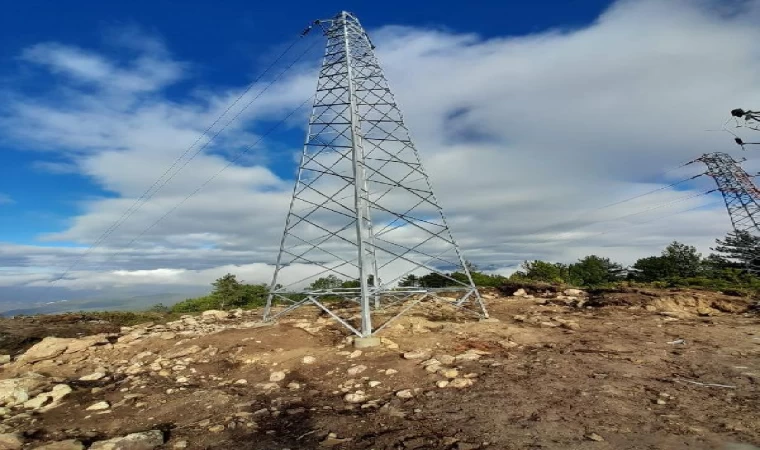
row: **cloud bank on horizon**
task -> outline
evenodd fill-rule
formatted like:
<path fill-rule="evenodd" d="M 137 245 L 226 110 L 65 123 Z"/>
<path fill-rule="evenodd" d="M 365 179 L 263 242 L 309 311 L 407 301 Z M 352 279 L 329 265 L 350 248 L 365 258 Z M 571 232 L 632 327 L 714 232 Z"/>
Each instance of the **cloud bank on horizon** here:
<path fill-rule="evenodd" d="M 676 239 L 708 252 L 711 244 L 731 228 L 720 197 L 697 195 L 715 187 L 706 177 L 617 205 L 602 207 L 700 173 L 704 168 L 696 165 L 670 170 L 708 151 L 728 151 L 739 156 L 727 133 L 705 131 L 719 129 L 733 108 L 760 105 L 759 0 L 739 2 L 642 0 L 617 2 L 587 27 L 484 39 L 477 35 L 403 26 L 389 26 L 369 31 L 453 231 L 468 260 L 498 272 L 510 272 L 525 258 L 568 262 L 589 254 L 601 254 L 630 265 L 637 258 L 654 254 Z M 0 301 L 101 291 L 156 292 L 200 288 L 229 271 L 249 282 L 269 282 L 285 216 L 306 123 L 305 111 L 287 122 L 287 131 L 267 139 L 134 242 L 143 231 L 230 162 L 231 155 L 260 138 L 267 128 L 312 95 L 319 60 L 300 62 L 245 110 L 238 104 L 227 117 L 241 113 L 213 142 L 201 138 L 202 151 L 95 250 L 87 250 L 171 165 L 243 91 L 244 87 L 211 89 L 197 77 L 202 61 L 178 61 L 160 39 L 134 30 L 120 38 L 118 53 L 103 53 L 58 42 L 43 42 L 19 51 L 19 70 L 32 70 L 49 78 L 48 88 L 32 90 L 10 84 L 0 94 L 8 100 L 0 107 L 0 126 L 5 140 L 20 151 L 35 152 L 34 168 L 50 177 L 81 176 L 98 186 L 99 191 L 77 199 L 64 228 L 39 228 L 35 241 L 0 241 Z M 47 286 L 75 261 L 81 262 L 51 289 Z M 272 79 L 261 80 L 243 99 L 250 99 Z M 0 210 L 15 200 L 0 192 Z M 760 169 L 749 151 L 746 169 Z M 224 119 L 211 128 L 211 136 L 227 123 Z"/>

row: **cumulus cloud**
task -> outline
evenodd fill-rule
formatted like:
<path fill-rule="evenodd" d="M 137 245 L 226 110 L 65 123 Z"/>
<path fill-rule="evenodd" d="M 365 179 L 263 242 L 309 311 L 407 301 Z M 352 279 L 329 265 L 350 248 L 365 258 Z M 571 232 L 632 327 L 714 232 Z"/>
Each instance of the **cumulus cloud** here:
<path fill-rule="evenodd" d="M 740 157 L 728 134 L 706 130 L 718 130 L 732 108 L 760 105 L 760 58 L 753 44 L 760 40 L 760 1 L 733 2 L 644 0 L 617 2 L 589 26 L 567 30 L 550 30 L 529 35 L 490 38 L 421 28 L 390 26 L 371 31 L 379 57 L 465 257 L 496 272 L 507 273 L 523 260 L 536 258 L 568 262 L 593 252 L 627 263 L 658 252 L 675 238 L 708 252 L 712 242 L 731 228 L 719 197 L 700 194 L 715 187 L 705 176 L 669 189 L 670 184 L 705 171 L 697 164 L 670 170 L 709 151 L 728 151 Z M 189 63 L 176 60 L 159 41 L 149 39 L 117 57 L 59 43 L 43 43 L 22 51 L 23 61 L 53 76 L 59 89 L 53 100 L 18 92 L 0 114 L 0 126 L 15 141 L 55 154 L 56 160 L 34 163 L 42 170 L 75 170 L 114 194 L 108 198 L 81 199 L 81 211 L 64 231 L 42 234 L 39 245 L 0 245 L 0 266 L 9 268 L 0 282 L 7 286 L 40 285 L 77 259 L 109 225 L 117 221 L 243 90 L 189 91 L 185 101 L 171 100 L 163 90 L 177 81 L 190 79 Z M 293 182 L 276 164 L 292 160 L 300 142 L 266 140 L 247 164 L 236 163 L 154 227 L 139 235 L 211 176 L 230 163 L 229 156 L 262 135 L 264 122 L 283 116 L 313 93 L 315 60 L 298 66 L 244 110 L 243 105 L 269 83 L 262 79 L 227 116 L 241 115 L 102 245 L 90 253 L 61 283 L 72 289 L 110 285 L 196 285 L 231 270 L 252 283 L 269 281 Z M 75 247 L 50 247 L 46 242 L 75 242 Z M 305 123 L 292 120 L 286 126 L 300 131 Z M 615 202 L 659 189 L 625 204 Z M 227 123 L 225 119 L 210 129 L 212 135 Z M 193 149 L 209 142 L 206 136 Z"/>

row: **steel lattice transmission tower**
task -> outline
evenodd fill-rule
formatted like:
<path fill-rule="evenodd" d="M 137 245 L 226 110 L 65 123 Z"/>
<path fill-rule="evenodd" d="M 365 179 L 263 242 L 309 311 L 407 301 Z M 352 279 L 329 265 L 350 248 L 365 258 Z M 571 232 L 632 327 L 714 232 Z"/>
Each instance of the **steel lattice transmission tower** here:
<path fill-rule="evenodd" d="M 737 234 L 744 233 L 760 237 L 760 190 L 756 187 L 751 178 L 731 156 L 725 153 L 718 152 L 706 154 L 696 160 L 705 163 L 708 169 L 707 174 L 715 180 L 724 200 L 734 229 Z M 756 265 L 748 267 L 748 270 L 754 273 L 760 273 L 760 268 Z M 748 262 L 757 259 L 754 255 L 749 255 Z"/>
<path fill-rule="evenodd" d="M 343 11 L 331 19 L 317 22 L 328 38 L 305 143 L 265 312 L 265 319 L 273 319 L 305 304 L 316 305 L 359 336 L 368 337 L 412 306 L 424 300 L 438 300 L 481 317 L 487 317 L 486 309 L 451 233 L 396 102 L 374 52 L 373 44 L 355 16 Z M 412 276 L 431 273 L 447 287 L 436 289 L 416 286 Z M 354 301 L 359 304 L 360 314 L 346 317 L 338 299 Z M 280 279 L 292 280 L 297 271 L 304 275 L 285 286 L 280 285 Z M 338 284 L 336 279 L 355 280 L 352 284 Z M 277 311 L 271 308 L 277 304 L 286 307 Z"/>

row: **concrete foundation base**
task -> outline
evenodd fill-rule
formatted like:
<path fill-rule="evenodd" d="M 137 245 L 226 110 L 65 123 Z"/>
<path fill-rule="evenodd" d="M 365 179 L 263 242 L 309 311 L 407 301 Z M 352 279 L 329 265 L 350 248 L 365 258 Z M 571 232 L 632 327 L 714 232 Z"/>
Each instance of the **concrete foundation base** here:
<path fill-rule="evenodd" d="M 355 337 L 353 340 L 353 344 L 355 348 L 364 348 L 375 347 L 381 345 L 381 341 L 379 337 L 371 336 L 367 337 Z"/>

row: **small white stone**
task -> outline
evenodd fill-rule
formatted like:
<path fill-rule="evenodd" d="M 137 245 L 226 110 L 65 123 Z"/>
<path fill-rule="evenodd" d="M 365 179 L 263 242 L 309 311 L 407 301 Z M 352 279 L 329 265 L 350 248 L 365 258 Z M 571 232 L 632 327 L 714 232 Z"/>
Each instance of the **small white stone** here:
<path fill-rule="evenodd" d="M 312 364 L 316 362 L 316 358 L 313 356 L 304 356 L 302 359 L 302 363 L 305 364 Z"/>
<path fill-rule="evenodd" d="M 411 389 L 404 389 L 404 390 L 397 391 L 395 395 L 400 398 L 404 399 L 408 399 L 413 398 L 414 395 Z"/>
<path fill-rule="evenodd" d="M 101 402 L 96 403 L 86 408 L 86 410 L 91 411 L 95 411 L 108 409 L 110 408 L 110 404 L 109 403 L 105 401 L 101 401 Z"/>
<path fill-rule="evenodd" d="M 345 402 L 352 403 L 360 403 L 364 402 L 367 398 L 367 397 L 363 391 L 356 391 L 356 393 L 350 393 L 346 394 L 343 398 Z"/>
<path fill-rule="evenodd" d="M 367 369 L 367 367 L 363 365 L 357 365 L 348 369 L 347 372 L 350 375 L 356 375 L 363 372 Z"/>
<path fill-rule="evenodd" d="M 101 379 L 105 377 L 106 375 L 105 373 L 101 372 L 94 372 L 94 373 L 80 377 L 79 380 L 82 381 L 96 381 Z"/>
<path fill-rule="evenodd" d="M 392 375 L 398 373 L 398 371 L 394 369 L 387 369 L 385 372 L 386 375 Z"/>
<path fill-rule="evenodd" d="M 239 379 L 235 381 L 234 384 L 239 385 L 244 385 L 248 383 L 249 382 L 245 379 Z"/>
<path fill-rule="evenodd" d="M 441 381 L 437 381 L 436 386 L 440 388 L 444 388 L 448 386 L 449 385 L 449 381 L 447 380 L 439 380 Z"/>
<path fill-rule="evenodd" d="M 270 374 L 269 380 L 272 382 L 277 382 L 281 381 L 285 379 L 286 375 L 284 371 L 275 371 Z"/>
<path fill-rule="evenodd" d="M 183 376 L 184 377 L 178 377 L 176 380 L 177 383 L 187 383 L 189 381 L 188 378 Z"/>
<path fill-rule="evenodd" d="M 381 382 L 379 381 L 369 381 L 368 386 L 369 384 L 369 387 L 373 388 L 381 384 Z"/>
<path fill-rule="evenodd" d="M 443 369 L 438 373 L 443 376 L 450 379 L 456 378 L 459 374 L 458 370 L 456 369 Z"/>
<path fill-rule="evenodd" d="M 360 350 L 355 350 L 348 355 L 349 358 L 353 359 L 358 357 L 362 355 L 363 352 Z"/>

